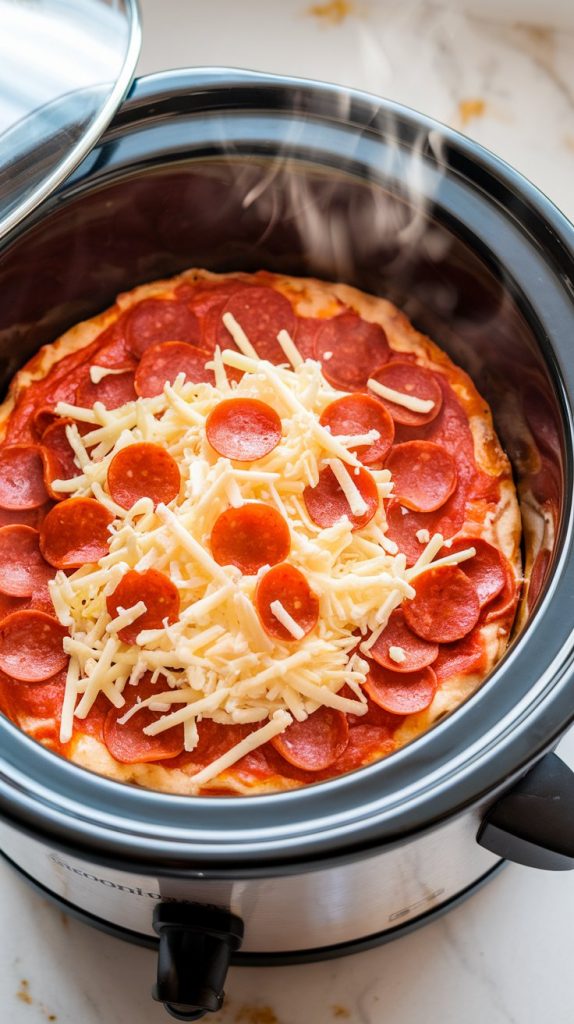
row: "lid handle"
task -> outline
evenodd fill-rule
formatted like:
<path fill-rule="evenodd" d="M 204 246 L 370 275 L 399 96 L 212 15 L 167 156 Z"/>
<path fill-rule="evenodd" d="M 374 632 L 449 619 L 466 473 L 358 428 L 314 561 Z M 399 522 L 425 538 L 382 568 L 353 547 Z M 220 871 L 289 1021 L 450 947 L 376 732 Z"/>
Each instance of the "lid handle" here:
<path fill-rule="evenodd" d="M 223 1004 L 225 980 L 232 954 L 240 948 L 244 929 L 240 918 L 220 908 L 194 903 L 160 903 L 155 908 L 153 926 L 160 938 L 157 981 L 152 993 L 155 1000 L 163 1002 L 166 1010 L 171 1016 L 180 1021 L 194 1021 L 203 1018 L 207 1013 L 219 1010 Z"/>
<path fill-rule="evenodd" d="M 488 810 L 477 835 L 477 841 L 481 846 L 503 858 L 527 866 L 551 870 L 568 870 L 574 868 L 574 773 L 555 753 L 548 753 L 509 791 Z"/>

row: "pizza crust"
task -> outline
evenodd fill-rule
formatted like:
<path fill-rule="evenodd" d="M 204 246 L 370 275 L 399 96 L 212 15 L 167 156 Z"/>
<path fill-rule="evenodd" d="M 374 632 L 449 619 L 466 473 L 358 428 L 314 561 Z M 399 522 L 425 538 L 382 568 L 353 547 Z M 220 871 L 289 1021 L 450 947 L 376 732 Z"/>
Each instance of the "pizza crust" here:
<path fill-rule="evenodd" d="M 8 420 L 20 396 L 33 381 L 42 379 L 65 357 L 89 345 L 123 313 L 143 300 L 153 297 L 172 298 L 179 285 L 234 279 L 273 286 L 288 298 L 299 315 L 326 318 L 335 315 L 342 306 L 353 308 L 364 320 L 382 325 L 392 349 L 415 355 L 418 363 L 444 376 L 454 391 L 467 416 L 474 443 L 475 460 L 480 470 L 500 481 L 500 500 L 495 514 L 478 529 L 474 521 L 468 531 L 489 541 L 502 551 L 513 568 L 517 585 L 521 584 L 521 517 L 509 462 L 496 435 L 490 410 L 467 374 L 455 365 L 436 343 L 416 330 L 402 312 L 385 299 L 366 294 L 348 285 L 325 282 L 312 278 L 294 278 L 262 271 L 255 274 L 216 274 L 202 269 L 190 269 L 174 278 L 142 285 L 118 296 L 114 305 L 97 316 L 74 326 L 53 343 L 44 346 L 14 377 L 7 397 L 0 407 L 0 441 L 5 437 Z M 397 748 L 411 742 L 457 708 L 473 693 L 503 655 L 509 641 L 508 632 L 495 621 L 481 626 L 481 637 L 486 653 L 486 670 L 481 676 L 465 674 L 452 676 L 442 683 L 430 707 L 423 712 L 408 716 L 394 736 Z M 178 794 L 189 793 L 189 771 L 177 768 L 166 768 L 159 764 L 120 765 L 110 754 L 105 745 L 92 736 L 77 732 L 71 743 L 70 759 L 83 767 L 119 781 Z M 295 788 L 301 784 L 282 775 L 250 784 L 229 770 L 204 787 L 205 792 L 226 790 L 241 795 Z M 38 723 L 30 723 L 32 736 Z"/>

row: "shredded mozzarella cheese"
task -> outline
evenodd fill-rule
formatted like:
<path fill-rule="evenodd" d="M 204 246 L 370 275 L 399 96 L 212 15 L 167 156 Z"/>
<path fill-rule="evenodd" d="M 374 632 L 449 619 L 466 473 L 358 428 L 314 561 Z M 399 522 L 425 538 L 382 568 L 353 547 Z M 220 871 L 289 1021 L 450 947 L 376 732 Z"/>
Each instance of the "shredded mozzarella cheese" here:
<path fill-rule="evenodd" d="M 74 716 L 84 719 L 101 693 L 119 710 L 125 705 L 124 690 L 149 672 L 158 692 L 146 700 L 137 700 L 117 721 L 121 727 L 146 706 L 162 716 L 142 730 L 151 737 L 183 725 L 185 750 L 192 752 L 200 739 L 202 718 L 225 723 L 265 723 L 191 779 L 197 790 L 247 754 L 324 705 L 361 716 L 368 708 L 362 689 L 370 666 L 355 650 L 357 629 L 366 637 L 360 648 L 366 655 L 400 602 L 415 595 L 412 581 L 429 566 L 444 541 L 435 534 L 412 569 L 386 534 L 382 500 L 392 493 L 392 481 L 387 470 L 370 470 L 379 495 L 379 511 L 363 529 L 353 532 L 348 516 L 324 530 L 310 520 L 303 497 L 306 486 L 316 486 L 323 468 L 330 466 L 355 517 L 368 511 L 355 479 L 362 466 L 351 447 L 376 441 L 378 433 L 336 438 L 318 421 L 325 408 L 342 394 L 325 381 L 317 362 L 303 359 L 286 330 L 277 335 L 290 367 L 262 361 L 240 325 L 229 313 L 222 320 L 240 351 L 216 349 L 212 364 L 216 384 L 186 382 L 182 374 L 154 398 L 141 398 L 113 411 L 96 402 L 92 411 L 60 402 L 57 413 L 92 426 L 86 436 L 70 425 L 66 431 L 78 464 L 78 476 L 57 486 L 64 494 L 95 497 L 113 513 L 109 551 L 97 564 L 83 566 L 68 577 L 59 571 L 49 587 L 58 620 L 71 631 L 63 646 L 70 656 L 61 727 L 62 742 L 71 739 Z M 290 562 L 299 569 L 321 601 L 318 627 L 308 635 L 279 599 L 269 609 L 292 639 L 286 643 L 267 634 L 255 607 L 258 576 L 243 576 L 235 566 L 221 566 L 211 555 L 209 537 L 221 512 L 257 500 L 273 505 L 288 523 L 291 540 Z M 217 458 L 206 440 L 205 423 L 210 412 L 230 394 L 262 400 L 277 410 L 282 420 L 282 442 L 254 466 L 235 467 L 228 459 Z M 162 446 L 177 461 L 183 478 L 180 496 L 166 506 L 141 498 L 129 511 L 113 502 L 107 488 L 107 470 L 116 452 L 142 440 Z M 152 568 L 168 573 L 178 589 L 182 609 L 177 622 L 139 631 L 135 645 L 124 644 L 117 634 L 147 611 L 142 600 L 110 617 L 105 602 L 127 570 Z M 461 551 L 434 564 L 455 564 L 471 554 Z M 227 378 L 226 366 L 244 371 L 239 383 Z M 406 654 L 396 646 L 390 656 L 400 664 Z M 92 366 L 94 382 L 106 375 Z M 340 695 L 346 685 L 354 696 Z"/>
<path fill-rule="evenodd" d="M 434 401 L 422 399 L 397 391 L 382 384 L 374 379 L 368 379 L 368 387 L 377 395 L 414 412 L 425 414 L 431 411 L 435 405 Z"/>

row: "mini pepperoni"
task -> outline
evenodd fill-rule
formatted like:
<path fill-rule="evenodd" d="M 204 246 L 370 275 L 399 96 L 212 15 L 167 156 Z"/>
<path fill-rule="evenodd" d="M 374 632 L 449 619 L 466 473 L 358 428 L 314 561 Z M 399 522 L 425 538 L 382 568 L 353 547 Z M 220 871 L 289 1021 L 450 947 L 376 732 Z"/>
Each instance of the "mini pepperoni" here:
<path fill-rule="evenodd" d="M 252 462 L 262 458 L 273 450 L 280 442 L 282 433 L 281 421 L 275 410 L 262 401 L 246 398 L 233 398 L 221 402 L 211 411 L 206 422 L 206 433 L 208 441 L 218 454 L 235 461 Z"/>
<path fill-rule="evenodd" d="M 131 624 L 118 631 L 119 638 L 128 644 L 135 644 L 137 635 L 143 630 L 161 628 L 166 618 L 170 625 L 178 620 L 180 603 L 178 590 L 170 578 L 157 570 L 151 569 L 141 573 L 134 570 L 128 571 L 122 578 L 113 593 L 106 598 L 107 609 L 112 619 L 118 615 L 118 608 L 129 609 L 142 600 L 147 610 Z"/>
<path fill-rule="evenodd" d="M 180 489 L 181 479 L 178 465 L 169 453 L 159 446 L 152 443 L 143 442 L 126 446 L 113 457 L 108 469 L 107 481 L 110 494 L 114 501 L 125 509 L 130 509 L 139 498 L 150 497 L 155 505 L 161 503 L 167 504 L 177 497 Z"/>
<path fill-rule="evenodd" d="M 136 704 L 167 688 L 159 682 L 155 686 L 151 684 L 151 675 L 147 672 L 135 688 L 125 688 L 126 703 L 121 709 L 110 708 L 105 719 L 103 738 L 110 754 L 120 763 L 133 764 L 161 761 L 175 757 L 183 751 L 183 726 L 175 726 L 155 736 L 148 736 L 143 732 L 144 728 L 158 720 L 163 714 L 145 707 L 136 713 L 123 724 L 117 722 Z"/>
<path fill-rule="evenodd" d="M 41 450 L 38 445 L 13 444 L 0 447 L 0 507 L 7 509 L 32 509 L 44 504 L 49 499 L 44 482 L 44 471 Z"/>
<path fill-rule="evenodd" d="M 221 314 L 230 313 L 235 319 L 244 332 L 260 358 L 276 363 L 283 363 L 287 361 L 284 353 L 277 339 L 277 334 L 284 329 L 293 337 L 295 330 L 296 318 L 289 300 L 275 289 L 267 287 L 250 286 L 234 293 L 227 303 Z M 222 348 L 230 348 L 231 336 L 222 320 L 218 328 L 217 340 Z"/>
<path fill-rule="evenodd" d="M 404 613 L 407 623 L 414 632 L 424 639 L 436 643 L 447 643 L 460 639 L 472 630 L 478 621 L 480 608 L 475 586 L 458 566 L 441 566 L 426 571 L 413 582 L 416 592 L 415 598 L 404 603 Z"/>
<path fill-rule="evenodd" d="M 139 396 L 147 398 L 161 394 L 166 383 L 173 384 L 179 373 L 184 373 L 186 380 L 195 383 L 205 382 L 214 384 L 215 380 L 213 371 L 206 369 L 206 364 L 211 358 L 211 354 L 205 350 L 183 342 L 173 341 L 158 344 L 150 347 L 144 352 L 135 375 L 135 390 Z"/>
<path fill-rule="evenodd" d="M 315 524 L 323 528 L 327 528 L 335 524 L 344 516 L 348 517 L 354 531 L 367 525 L 374 515 L 378 506 L 378 494 L 376 484 L 369 472 L 361 468 L 357 475 L 354 469 L 350 469 L 351 477 L 367 506 L 366 513 L 359 515 L 352 513 L 348 502 L 331 468 L 327 467 L 320 472 L 318 484 L 314 487 L 307 486 L 302 494 L 309 516 Z"/>
<path fill-rule="evenodd" d="M 146 349 L 161 342 L 170 341 L 178 341 L 199 345 L 201 341 L 199 322 L 196 316 L 185 303 L 167 299 L 150 298 L 142 301 L 132 308 L 126 319 L 125 330 L 128 349 L 137 357 L 141 357 Z"/>
<path fill-rule="evenodd" d="M 40 551 L 38 530 L 24 525 L 13 525 L 0 528 L 0 592 L 13 597 L 30 597 L 34 592 L 44 588 L 47 578 L 53 577 L 55 571 L 45 561 Z"/>
<path fill-rule="evenodd" d="M 374 370 L 388 361 L 390 351 L 385 332 L 380 325 L 365 321 L 354 312 L 345 312 L 326 321 L 315 338 L 315 357 L 321 362 L 323 375 L 335 387 L 350 391 L 355 391 L 365 387 Z"/>
<path fill-rule="evenodd" d="M 296 639 L 291 632 L 282 625 L 271 610 L 271 605 L 278 600 L 288 613 L 300 627 L 306 636 L 317 624 L 319 613 L 319 599 L 311 589 L 302 572 L 287 563 L 283 563 L 272 568 L 259 580 L 255 594 L 255 605 L 265 631 L 270 635 L 278 639 L 292 642 Z"/>
<path fill-rule="evenodd" d="M 499 550 L 482 538 L 472 537 L 458 537 L 452 543 L 447 553 L 452 554 L 473 547 L 476 553 L 473 557 L 459 563 L 459 567 L 474 584 L 481 608 L 485 606 L 500 594 L 504 587 L 507 575 L 504 557 Z"/>
<path fill-rule="evenodd" d="M 309 771 L 321 771 L 332 765 L 344 752 L 349 741 L 349 730 L 346 717 L 342 712 L 322 705 L 302 722 L 294 721 L 284 732 L 270 740 L 274 747 L 288 763 L 298 768 Z"/>
<path fill-rule="evenodd" d="M 133 371 L 126 371 L 118 374 L 110 374 L 104 377 L 95 385 L 89 376 L 77 387 L 75 398 L 75 404 L 83 408 L 91 409 L 96 402 L 101 402 L 106 409 L 113 410 L 135 400 L 137 396 L 134 385 L 135 378 Z"/>
<path fill-rule="evenodd" d="M 246 575 L 253 575 L 264 565 L 274 565 L 286 559 L 290 549 L 290 536 L 289 529 L 284 519 L 274 508 L 261 503 L 252 502 L 237 508 L 229 508 L 218 517 L 213 527 L 211 535 L 211 547 L 214 559 L 221 565 L 235 565 Z"/>
<path fill-rule="evenodd" d="M 110 535 L 108 529 L 114 518 L 105 507 L 93 498 L 67 498 L 53 507 L 46 517 L 40 529 L 40 549 L 45 559 L 56 568 L 76 568 L 88 563 L 94 563 L 107 554 Z"/>
<path fill-rule="evenodd" d="M 402 609 L 397 609 L 390 617 L 387 625 L 370 650 L 369 656 L 384 668 L 400 673 L 410 673 L 417 672 L 433 664 L 439 653 L 438 645 L 422 639 L 413 632 L 406 623 Z M 404 661 L 396 661 L 391 657 L 389 652 L 391 647 L 399 648 L 405 653 L 406 657 Z"/>
<path fill-rule="evenodd" d="M 25 682 L 40 682 L 50 678 L 65 667 L 69 656 L 63 651 L 63 639 L 69 632 L 53 617 L 37 610 L 21 610 L 8 615 L 0 624 L 0 669 L 15 679 Z"/>
<path fill-rule="evenodd" d="M 418 512 L 431 512 L 441 507 L 454 492 L 457 482 L 457 471 L 454 459 L 440 446 L 431 442 L 421 441 L 409 441 L 395 446 L 386 461 L 385 468 L 391 472 L 394 486 L 393 494 L 404 506 Z"/>
<path fill-rule="evenodd" d="M 363 688 L 372 701 L 388 712 L 399 715 L 407 715 L 420 712 L 429 707 L 435 695 L 438 686 L 436 674 L 430 667 L 408 673 L 397 673 L 372 662 Z"/>
<path fill-rule="evenodd" d="M 377 430 L 380 436 L 373 444 L 351 447 L 364 465 L 371 465 L 382 462 L 390 451 L 394 437 L 394 427 L 392 417 L 379 402 L 367 395 L 359 394 L 352 394 L 336 400 L 326 407 L 320 418 L 320 423 L 329 429 L 334 436 L 364 434 L 372 430 Z"/>
<path fill-rule="evenodd" d="M 427 412 L 417 412 L 377 395 L 377 400 L 383 404 L 397 424 L 412 426 L 424 425 L 431 422 L 438 414 L 442 406 L 443 397 L 440 385 L 432 372 L 414 363 L 396 360 L 378 368 L 371 376 L 381 384 L 408 397 L 413 397 L 432 402 L 434 406 Z"/>

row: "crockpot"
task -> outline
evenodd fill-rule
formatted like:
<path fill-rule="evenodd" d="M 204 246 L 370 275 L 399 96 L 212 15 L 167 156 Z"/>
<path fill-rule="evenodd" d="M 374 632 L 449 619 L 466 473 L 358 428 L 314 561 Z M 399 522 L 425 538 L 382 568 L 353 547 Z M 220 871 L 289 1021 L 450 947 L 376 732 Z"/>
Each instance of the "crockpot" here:
<path fill-rule="evenodd" d="M 572 528 L 574 363 L 572 359 L 574 230 L 549 201 L 513 170 L 469 140 L 402 106 L 334 86 L 239 71 L 208 69 L 171 72 L 138 80 L 98 144 L 60 188 L 6 235 L 0 247 L 0 375 L 4 389 L 18 366 L 70 325 L 103 309 L 122 290 L 196 265 L 219 271 L 261 269 L 341 280 L 391 299 L 466 368 L 492 406 L 499 435 L 511 459 L 524 506 L 525 556 L 534 567 L 517 634 L 492 675 L 462 707 L 393 757 L 336 779 L 284 793 L 247 798 L 173 796 L 117 783 L 70 764 L 1 719 L 1 838 L 5 857 L 42 892 L 91 923 L 135 942 L 160 946 L 156 995 L 176 1018 L 191 1021 L 220 1006 L 227 964 L 277 964 L 339 956 L 392 938 L 448 908 L 492 875 L 507 858 L 535 867 L 560 869 L 574 867 L 574 778 L 552 750 L 574 716 L 574 551 Z"/>

